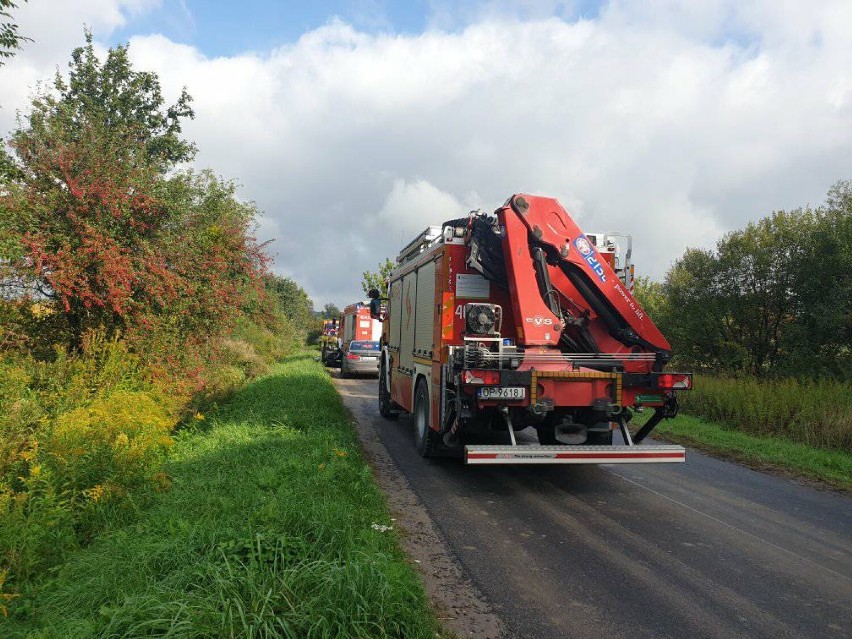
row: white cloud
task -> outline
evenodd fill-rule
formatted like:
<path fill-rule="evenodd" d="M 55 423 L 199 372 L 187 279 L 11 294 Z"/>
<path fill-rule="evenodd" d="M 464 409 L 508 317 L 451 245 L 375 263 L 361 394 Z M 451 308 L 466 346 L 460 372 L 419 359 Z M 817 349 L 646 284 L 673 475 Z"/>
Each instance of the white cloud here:
<path fill-rule="evenodd" d="M 393 181 L 393 185 L 374 222 L 377 231 L 386 231 L 392 239 L 398 231 L 402 239 L 408 238 L 405 243 L 429 225 L 428 221 L 433 220 L 443 221 L 463 216 L 467 211 L 464 205 L 452 195 L 442 191 L 423 179 L 408 181 L 398 178 Z"/>
<path fill-rule="evenodd" d="M 659 278 L 688 245 L 711 245 L 721 233 L 777 209 L 819 202 L 833 180 L 852 177 L 852 4 L 841 1 L 803 5 L 793 2 L 710 2 L 614 0 L 594 19 L 567 22 L 527 9 L 528 20 L 514 19 L 510 0 L 476 11 L 467 27 L 449 32 L 434 27 L 420 36 L 368 35 L 336 20 L 303 36 L 297 43 L 263 53 L 215 59 L 158 35 L 132 38 L 131 56 L 137 66 L 157 71 L 171 97 L 185 84 L 195 99 L 196 118 L 185 131 L 201 148 L 198 162 L 245 184 L 241 195 L 256 201 L 265 213 L 260 232 L 264 239 L 275 234 L 276 269 L 300 280 L 317 300 L 344 304 L 360 296 L 360 272 L 393 255 L 420 229 L 475 208 L 494 209 L 515 191 L 556 195 L 586 229 L 632 232 L 638 269 Z M 21 106 L 19 83 L 2 81 L 0 104 Z M 538 7 L 566 10 L 567 3 L 543 1 Z M 65 61 L 69 47 L 62 47 L 55 62 Z M 1 77 L 19 66 L 18 59 L 0 72 Z"/>
<path fill-rule="evenodd" d="M 103 37 L 128 24 L 128 21 L 145 13 L 160 5 L 161 0 L 35 0 L 25 3 L 19 1 L 17 8 L 11 11 L 12 19 L 18 26 L 18 33 L 33 40 L 22 44 L 22 50 L 0 67 L 0 133 L 4 133 L 14 126 L 16 110 L 26 111 L 30 98 L 39 84 L 52 81 L 58 67 L 64 72 L 72 50 L 83 43 L 84 28 L 89 28 L 98 36 Z"/>

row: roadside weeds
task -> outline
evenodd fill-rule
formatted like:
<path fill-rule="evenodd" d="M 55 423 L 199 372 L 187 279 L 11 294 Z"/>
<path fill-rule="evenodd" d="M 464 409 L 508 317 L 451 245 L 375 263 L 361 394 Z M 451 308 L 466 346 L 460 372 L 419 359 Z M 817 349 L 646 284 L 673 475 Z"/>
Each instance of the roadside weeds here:
<path fill-rule="evenodd" d="M 397 532 L 373 528 L 392 525 L 384 498 L 359 453 L 356 436 L 334 387 L 323 368 L 308 354 L 288 358 L 269 375 L 254 381 L 202 424 L 181 433 L 167 468 L 174 484 L 135 523 L 104 536 L 74 555 L 34 598 L 29 618 L 10 619 L 0 634 L 45 637 L 195 636 L 365 637 L 434 637 L 439 630 L 418 577 L 399 548 Z"/>

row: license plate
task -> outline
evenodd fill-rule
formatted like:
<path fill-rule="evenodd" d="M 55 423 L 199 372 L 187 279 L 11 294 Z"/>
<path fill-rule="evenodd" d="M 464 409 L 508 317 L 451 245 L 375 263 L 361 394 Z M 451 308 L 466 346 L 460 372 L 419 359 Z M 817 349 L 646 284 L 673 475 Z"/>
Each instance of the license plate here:
<path fill-rule="evenodd" d="M 364 361 L 377 361 L 377 356 L 363 356 L 360 358 Z"/>
<path fill-rule="evenodd" d="M 478 389 L 478 398 L 483 399 L 520 400 L 521 399 L 525 399 L 526 388 L 522 387 L 484 387 Z"/>

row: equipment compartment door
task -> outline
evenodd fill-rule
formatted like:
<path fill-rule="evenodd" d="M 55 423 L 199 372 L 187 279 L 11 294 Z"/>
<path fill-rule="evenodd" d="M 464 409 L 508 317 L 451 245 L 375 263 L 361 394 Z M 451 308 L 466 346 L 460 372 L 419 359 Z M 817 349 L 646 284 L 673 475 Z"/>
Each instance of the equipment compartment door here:
<path fill-rule="evenodd" d="M 436 262 L 432 261 L 420 267 L 417 271 L 417 279 L 415 325 L 414 355 L 418 357 L 426 357 L 432 359 L 434 328 L 436 310 L 435 301 L 435 270 Z"/>
<path fill-rule="evenodd" d="M 405 275 L 402 281 L 402 295 L 401 314 L 400 365 L 409 375 L 413 373 L 413 358 L 415 323 L 417 278 L 415 271 Z"/>

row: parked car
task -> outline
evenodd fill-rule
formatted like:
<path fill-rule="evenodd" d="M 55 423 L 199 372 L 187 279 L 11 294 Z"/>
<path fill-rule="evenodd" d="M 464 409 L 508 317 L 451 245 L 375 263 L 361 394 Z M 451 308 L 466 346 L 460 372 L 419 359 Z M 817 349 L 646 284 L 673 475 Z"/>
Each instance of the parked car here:
<path fill-rule="evenodd" d="M 341 362 L 341 377 L 349 377 L 356 374 L 369 374 L 378 375 L 379 357 L 381 350 L 380 341 L 364 341 L 354 340 L 349 343 L 344 352 Z"/>

